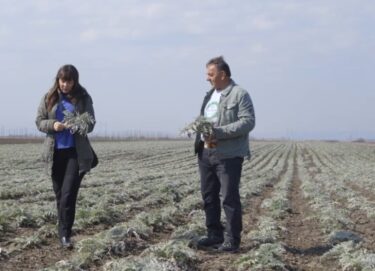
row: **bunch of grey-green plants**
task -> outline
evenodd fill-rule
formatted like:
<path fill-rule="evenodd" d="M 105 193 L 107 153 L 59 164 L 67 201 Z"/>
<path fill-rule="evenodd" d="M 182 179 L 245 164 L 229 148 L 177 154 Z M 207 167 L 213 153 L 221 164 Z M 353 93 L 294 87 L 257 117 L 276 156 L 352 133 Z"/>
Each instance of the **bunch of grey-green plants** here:
<path fill-rule="evenodd" d="M 212 135 L 213 133 L 213 123 L 203 116 L 198 116 L 195 120 L 186 126 L 181 132 L 183 134 L 187 134 L 189 138 L 190 136 L 194 134 L 199 133 L 206 135 Z"/>
<path fill-rule="evenodd" d="M 65 110 L 66 111 L 63 111 L 64 116 L 64 120 L 63 121 L 68 128 L 69 128 L 71 133 L 73 134 L 77 133 L 83 136 L 86 136 L 88 132 L 89 126 L 90 124 L 94 124 L 95 120 L 93 116 L 86 112 L 85 112 L 81 114 L 77 113 L 73 113 L 69 111 Z"/>

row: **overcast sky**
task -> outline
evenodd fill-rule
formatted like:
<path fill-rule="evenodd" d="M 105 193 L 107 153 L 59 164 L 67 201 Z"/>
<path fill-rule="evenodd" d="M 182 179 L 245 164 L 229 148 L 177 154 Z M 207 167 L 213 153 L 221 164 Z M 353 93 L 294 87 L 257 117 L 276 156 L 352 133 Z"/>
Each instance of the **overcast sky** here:
<path fill-rule="evenodd" d="M 182 0 L 178 1 L 166 0 L 153 1 L 119 0 L 12 1 L 0 0 L 0 61 L 1 87 L 0 126 L 2 134 L 23 129 L 29 133 L 37 133 L 34 123 L 37 107 L 42 96 L 51 87 L 58 68 L 68 63 L 76 66 L 80 73 L 80 81 L 93 97 L 97 121 L 96 132 L 110 134 L 130 131 L 159 132 L 175 135 L 197 116 L 204 96 L 210 87 L 206 79 L 205 63 L 212 57 L 223 55 L 231 67 L 233 80 L 251 93 L 256 113 L 256 126 L 251 136 L 262 138 L 335 139 L 375 138 L 375 0 L 316 0 L 312 1 L 292 0 Z"/>

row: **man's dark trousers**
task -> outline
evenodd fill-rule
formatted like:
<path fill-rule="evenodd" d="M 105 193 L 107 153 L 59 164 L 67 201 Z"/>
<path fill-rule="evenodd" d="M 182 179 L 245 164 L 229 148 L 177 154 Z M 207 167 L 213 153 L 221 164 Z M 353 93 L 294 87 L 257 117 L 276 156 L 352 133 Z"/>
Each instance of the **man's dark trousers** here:
<path fill-rule="evenodd" d="M 222 197 L 223 208 L 226 216 L 226 228 L 225 228 L 227 237 L 239 245 L 241 239 L 240 235 L 242 230 L 242 212 L 239 191 L 239 187 L 243 161 L 243 157 L 238 157 L 226 159 L 220 159 L 215 149 L 209 149 L 205 148 L 198 156 L 198 160 L 201 182 L 201 191 L 204 204 L 204 209 L 206 217 L 206 226 L 209 234 L 219 235 L 217 236 L 223 235 L 223 227 L 220 220 L 221 210 L 220 193 Z"/>

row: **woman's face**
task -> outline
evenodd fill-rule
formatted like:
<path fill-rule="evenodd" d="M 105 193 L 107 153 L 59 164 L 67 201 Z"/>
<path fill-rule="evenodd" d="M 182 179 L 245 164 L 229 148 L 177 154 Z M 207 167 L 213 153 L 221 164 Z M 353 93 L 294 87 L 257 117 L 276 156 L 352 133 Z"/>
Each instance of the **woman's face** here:
<path fill-rule="evenodd" d="M 59 89 L 60 89 L 62 93 L 67 94 L 71 92 L 73 88 L 74 84 L 74 81 L 73 80 L 69 80 L 59 79 Z"/>

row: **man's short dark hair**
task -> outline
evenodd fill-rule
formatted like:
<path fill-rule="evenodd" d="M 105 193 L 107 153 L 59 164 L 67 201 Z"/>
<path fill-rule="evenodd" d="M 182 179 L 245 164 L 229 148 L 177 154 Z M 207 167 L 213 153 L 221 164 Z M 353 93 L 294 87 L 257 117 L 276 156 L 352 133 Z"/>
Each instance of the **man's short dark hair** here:
<path fill-rule="evenodd" d="M 224 71 L 228 78 L 229 77 L 230 79 L 231 75 L 231 72 L 229 66 L 225 61 L 222 55 L 218 57 L 213 58 L 207 62 L 206 67 L 208 67 L 210 65 L 216 65 L 217 69 L 220 71 Z"/>

